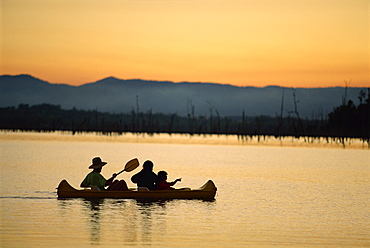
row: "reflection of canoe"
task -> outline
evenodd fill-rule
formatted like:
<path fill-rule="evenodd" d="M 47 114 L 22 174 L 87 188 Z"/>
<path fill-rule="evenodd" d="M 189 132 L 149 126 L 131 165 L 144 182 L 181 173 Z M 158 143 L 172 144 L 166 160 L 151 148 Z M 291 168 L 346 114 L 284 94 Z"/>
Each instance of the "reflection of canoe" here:
<path fill-rule="evenodd" d="M 210 180 L 200 188 L 192 190 L 188 188 L 184 189 L 166 190 L 161 190 L 149 191 L 145 188 L 126 191 L 99 191 L 88 189 L 78 190 L 72 187 L 66 180 L 62 180 L 59 185 L 57 189 L 57 193 L 59 198 L 115 198 L 138 199 L 214 199 L 217 189 L 214 183 Z"/>

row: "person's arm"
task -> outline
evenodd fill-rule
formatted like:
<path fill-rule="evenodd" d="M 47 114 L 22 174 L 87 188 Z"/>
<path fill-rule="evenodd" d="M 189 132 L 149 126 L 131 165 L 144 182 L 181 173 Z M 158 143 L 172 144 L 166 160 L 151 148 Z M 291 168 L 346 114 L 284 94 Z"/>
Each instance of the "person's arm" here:
<path fill-rule="evenodd" d="M 171 186 L 175 185 L 177 182 L 181 181 L 181 178 L 176 179 L 175 181 L 171 182 Z"/>
<path fill-rule="evenodd" d="M 110 178 L 106 181 L 105 186 L 109 186 L 117 176 L 117 175 L 118 174 L 114 173 L 111 178 Z"/>
<path fill-rule="evenodd" d="M 136 184 L 138 183 L 140 179 L 139 180 L 140 174 L 138 173 L 136 174 L 131 177 L 131 181 Z"/>

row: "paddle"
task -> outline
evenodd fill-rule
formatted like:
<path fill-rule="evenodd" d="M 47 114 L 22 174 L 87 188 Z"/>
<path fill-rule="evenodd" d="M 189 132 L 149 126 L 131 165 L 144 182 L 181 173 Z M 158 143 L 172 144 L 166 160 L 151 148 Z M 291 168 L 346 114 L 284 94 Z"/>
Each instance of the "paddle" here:
<path fill-rule="evenodd" d="M 128 172 L 129 172 L 135 169 L 139 166 L 139 162 L 137 158 L 135 158 L 131 160 L 126 163 L 125 168 L 121 171 L 116 174 L 118 175 L 125 171 Z"/>

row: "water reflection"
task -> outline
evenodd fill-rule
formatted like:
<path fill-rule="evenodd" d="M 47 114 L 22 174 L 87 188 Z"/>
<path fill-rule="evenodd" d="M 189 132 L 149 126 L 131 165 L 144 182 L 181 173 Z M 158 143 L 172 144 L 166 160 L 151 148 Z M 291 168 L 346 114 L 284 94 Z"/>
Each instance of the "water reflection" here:
<path fill-rule="evenodd" d="M 156 202 L 147 201 L 143 200 L 144 201 L 136 200 L 136 202 L 138 210 L 139 215 L 138 216 L 138 222 L 140 226 L 140 228 L 138 228 L 139 231 L 141 227 L 141 242 L 147 243 L 151 242 L 152 238 L 153 218 L 153 208 L 155 207 L 156 203 Z M 164 206 L 164 202 L 163 205 L 161 206 Z"/>
<path fill-rule="evenodd" d="M 135 219 L 137 233 L 140 238 L 138 241 L 145 244 L 149 244 L 153 242 L 152 238 L 153 234 L 158 234 L 158 232 L 161 228 L 165 228 L 164 218 L 166 214 L 166 204 L 170 201 L 166 200 L 158 200 L 154 201 L 148 200 L 134 200 L 133 203 L 135 203 L 135 207 L 137 210 L 136 221 Z"/>
<path fill-rule="evenodd" d="M 90 245 L 104 245 L 112 239 L 117 239 L 117 241 L 123 245 L 144 244 L 151 244 L 154 236 L 158 237 L 159 230 L 166 230 L 166 213 L 167 205 L 173 200 L 160 200 L 156 201 L 142 200 L 135 200 L 123 199 L 119 200 L 113 199 L 59 199 L 58 204 L 61 216 L 66 220 L 71 220 L 70 216 L 76 216 L 75 211 L 79 211 L 82 215 L 83 219 L 72 220 L 76 225 L 80 225 L 82 229 L 88 233 Z"/>
<path fill-rule="evenodd" d="M 88 216 L 87 222 L 90 230 L 90 240 L 92 245 L 96 245 L 99 244 L 100 240 L 101 232 L 101 212 L 103 207 L 104 201 L 104 199 L 84 199 L 83 203 L 84 209 L 86 213 L 86 216 Z"/>

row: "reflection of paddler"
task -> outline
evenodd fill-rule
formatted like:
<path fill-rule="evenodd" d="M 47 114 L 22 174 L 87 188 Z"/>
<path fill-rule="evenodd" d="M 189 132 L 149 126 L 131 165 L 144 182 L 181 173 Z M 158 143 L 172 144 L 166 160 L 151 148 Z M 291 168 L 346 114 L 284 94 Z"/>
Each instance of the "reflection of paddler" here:
<path fill-rule="evenodd" d="M 153 172 L 153 167 L 154 165 L 152 161 L 148 160 L 146 161 L 145 161 L 143 165 L 143 169 L 138 173 L 132 176 L 131 179 L 132 182 L 137 184 L 138 187 L 145 187 L 149 189 L 150 190 L 155 190 L 156 188 L 155 184 L 158 180 L 158 179 L 157 175 Z"/>
<path fill-rule="evenodd" d="M 100 174 L 102 170 L 102 167 L 106 165 L 108 163 L 106 162 L 102 162 L 101 158 L 100 157 L 96 157 L 92 159 L 92 165 L 89 166 L 89 169 L 93 169 L 93 171 L 88 174 L 82 182 L 80 186 L 83 187 L 90 187 L 94 186 L 98 188 L 98 189 L 102 191 L 106 190 L 111 191 L 123 191 L 128 190 L 127 183 L 123 180 L 117 180 L 113 181 L 117 176 L 119 174 L 114 173 L 111 178 L 107 180 Z M 106 186 L 110 186 L 106 189 L 105 188 Z"/>

